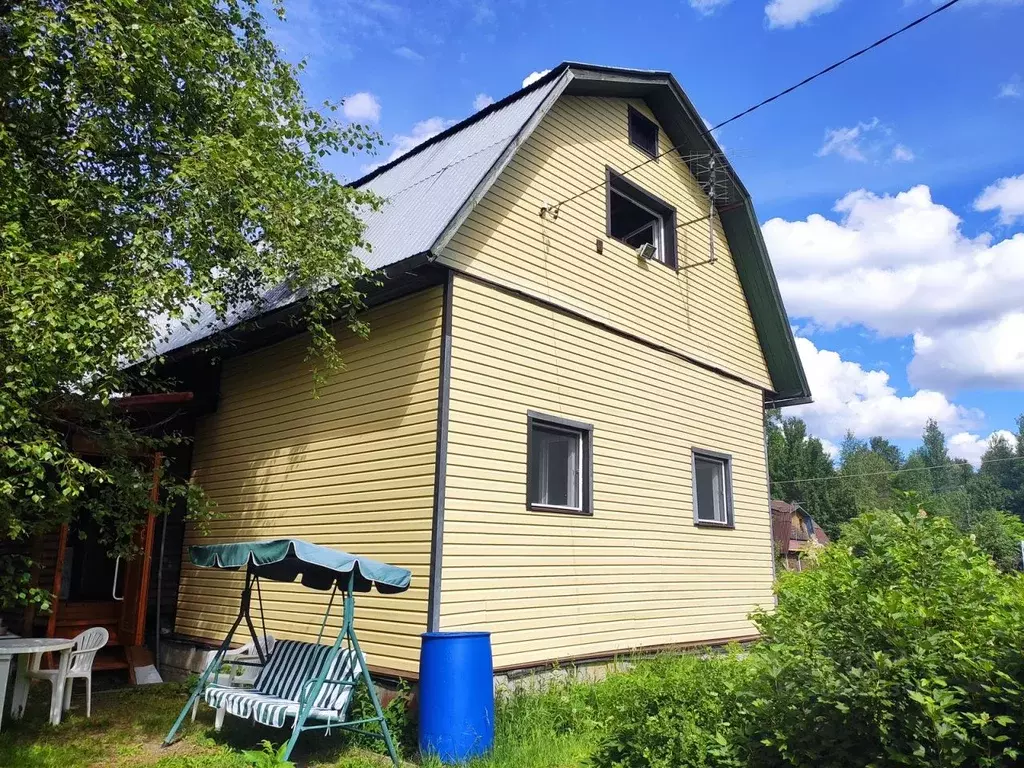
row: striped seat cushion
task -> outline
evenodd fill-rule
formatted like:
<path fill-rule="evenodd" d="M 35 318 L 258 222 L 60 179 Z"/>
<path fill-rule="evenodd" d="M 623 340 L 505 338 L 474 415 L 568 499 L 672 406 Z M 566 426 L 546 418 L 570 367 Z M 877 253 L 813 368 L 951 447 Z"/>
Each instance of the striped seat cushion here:
<path fill-rule="evenodd" d="M 300 695 L 306 682 L 315 679 L 332 649 L 327 646 L 291 640 L 277 642 L 269 660 L 260 673 L 252 689 L 241 689 L 215 685 L 208 685 L 204 697 L 208 705 L 216 708 L 224 707 L 226 711 L 238 717 L 251 718 L 265 725 L 279 727 L 283 725 L 286 718 L 297 714 Z M 351 685 L 325 683 L 313 701 L 310 717 L 321 719 L 343 719 L 352 691 Z M 351 649 L 340 651 L 327 671 L 326 679 L 354 681 L 362 671 L 355 653 Z"/>
<path fill-rule="evenodd" d="M 246 719 L 252 719 L 257 722 L 272 727 L 284 727 L 287 719 L 298 714 L 298 702 L 269 696 L 249 689 L 233 689 L 225 687 L 214 686 L 207 689 L 205 699 L 210 706 L 217 708 L 223 707 L 227 713 Z M 344 717 L 342 712 L 314 707 L 309 714 L 310 719 L 342 721 Z"/>

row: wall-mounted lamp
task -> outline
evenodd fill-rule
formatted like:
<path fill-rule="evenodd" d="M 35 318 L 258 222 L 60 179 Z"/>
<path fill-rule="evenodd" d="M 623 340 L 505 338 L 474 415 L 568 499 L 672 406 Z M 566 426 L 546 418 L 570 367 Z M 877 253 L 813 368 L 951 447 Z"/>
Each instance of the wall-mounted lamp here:
<path fill-rule="evenodd" d="M 657 247 L 650 243 L 643 243 L 636 250 L 638 257 L 648 260 L 654 259 L 657 252 Z"/>

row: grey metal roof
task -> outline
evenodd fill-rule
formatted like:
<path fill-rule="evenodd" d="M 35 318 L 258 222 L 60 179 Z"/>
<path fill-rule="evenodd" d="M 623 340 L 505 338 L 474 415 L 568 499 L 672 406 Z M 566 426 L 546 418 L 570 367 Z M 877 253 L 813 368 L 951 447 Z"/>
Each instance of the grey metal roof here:
<path fill-rule="evenodd" d="M 557 82 L 552 79 L 542 86 L 525 92 L 518 98 L 493 110 L 444 136 L 440 139 L 355 183 L 355 187 L 372 191 L 388 201 L 383 208 L 364 217 L 366 228 L 364 238 L 372 247 L 371 253 L 357 253 L 367 266 L 373 269 L 382 268 L 413 255 L 431 250 L 449 223 Z"/>
<path fill-rule="evenodd" d="M 455 216 L 466 204 L 478 186 L 557 83 L 557 78 L 549 77 L 494 104 L 353 183 L 356 188 L 370 190 L 387 201 L 379 211 L 367 211 L 360 214 L 365 226 L 364 239 L 371 249 L 357 249 L 354 253 L 372 270 L 382 269 L 416 255 L 431 251 Z M 269 290 L 258 306 L 248 305 L 236 307 L 221 321 L 208 306 L 197 307 L 186 322 L 172 322 L 169 331 L 154 343 L 153 355 L 162 355 L 193 344 L 244 321 L 287 307 L 303 297 L 282 285 Z"/>

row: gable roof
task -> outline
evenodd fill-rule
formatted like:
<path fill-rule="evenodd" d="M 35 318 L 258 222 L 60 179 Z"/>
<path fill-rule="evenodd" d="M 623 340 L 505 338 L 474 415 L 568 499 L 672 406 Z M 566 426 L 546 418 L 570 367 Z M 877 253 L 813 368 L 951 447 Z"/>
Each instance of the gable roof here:
<path fill-rule="evenodd" d="M 435 259 L 561 94 L 645 99 L 672 144 L 684 155 L 696 153 L 714 154 L 735 202 L 721 209 L 718 214 L 726 234 L 775 390 L 765 401 L 770 408 L 810 401 L 810 392 L 750 197 L 674 76 L 667 72 L 625 69 L 564 62 L 537 81 L 465 119 L 354 182 L 351 186 L 372 191 L 388 201 L 379 211 L 364 214 L 364 239 L 372 248 L 355 252 L 369 268 L 382 270 L 388 280 L 401 276 L 388 274 L 390 268 L 420 258 Z M 258 307 L 239 307 L 222 322 L 208 309 L 198 311 L 194 322 L 177 326 L 155 346 L 155 354 L 179 353 L 246 320 L 282 310 L 303 298 L 280 286 L 269 291 Z"/>

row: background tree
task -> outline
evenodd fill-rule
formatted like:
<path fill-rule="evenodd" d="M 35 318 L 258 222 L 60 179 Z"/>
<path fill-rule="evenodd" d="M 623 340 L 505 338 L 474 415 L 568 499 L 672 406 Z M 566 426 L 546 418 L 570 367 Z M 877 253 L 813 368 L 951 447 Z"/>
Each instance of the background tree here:
<path fill-rule="evenodd" d="M 891 500 L 892 483 L 891 466 L 888 460 L 880 454 L 870 450 L 865 443 L 858 441 L 858 446 L 855 450 L 842 452 L 842 464 L 838 473 L 846 493 L 852 500 L 858 513 L 872 510 L 888 508 Z"/>
<path fill-rule="evenodd" d="M 902 452 L 899 447 L 883 437 L 879 436 L 870 437 L 869 444 L 869 451 L 880 456 L 887 462 L 891 469 L 897 470 L 902 467 L 904 460 Z"/>
<path fill-rule="evenodd" d="M 789 502 L 798 502 L 832 538 L 839 535 L 840 525 L 856 515 L 856 506 L 853 498 L 840 481 L 834 465 L 819 439 L 808 436 L 806 423 L 798 417 L 782 418 L 777 411 L 769 414 L 767 423 L 769 463 L 771 479 L 772 497 Z"/>
<path fill-rule="evenodd" d="M 116 393 L 153 389 L 152 365 L 126 373 L 121 366 L 148 354 L 158 318 L 162 327 L 202 301 L 224 314 L 231 306 L 258 301 L 266 288 L 282 283 L 307 296 L 305 314 L 319 371 L 328 372 L 339 364 L 336 340 L 329 327 L 339 317 L 355 333 L 367 332 L 357 316 L 370 275 L 353 251 L 363 244 L 358 206 L 378 207 L 380 200 L 346 186 L 319 165 L 323 155 L 371 149 L 380 139 L 360 125 L 342 125 L 306 104 L 293 67 L 283 60 L 269 37 L 255 0 L 75 0 L 35 0 L 5 5 L 0 20 L 0 460 L 0 541 L 22 541 L 72 519 L 100 493 L 114 504 L 100 522 L 112 555 L 128 553 L 135 524 L 150 513 L 186 496 L 195 515 L 206 509 L 200 492 L 165 474 L 165 496 L 155 508 L 148 500 L 149 467 L 139 467 L 132 454 L 152 450 L 160 441 L 136 431 L 110 403 Z M 103 467 L 89 464 L 69 450 L 69 435 L 83 431 L 108 454 Z M 0 578 L 17 579 L 19 569 L 5 569 Z"/>

